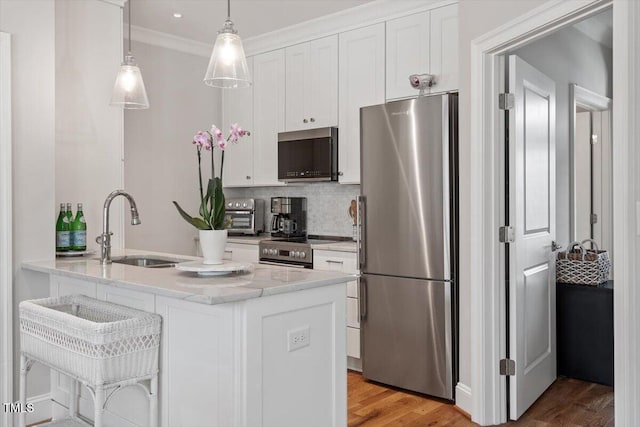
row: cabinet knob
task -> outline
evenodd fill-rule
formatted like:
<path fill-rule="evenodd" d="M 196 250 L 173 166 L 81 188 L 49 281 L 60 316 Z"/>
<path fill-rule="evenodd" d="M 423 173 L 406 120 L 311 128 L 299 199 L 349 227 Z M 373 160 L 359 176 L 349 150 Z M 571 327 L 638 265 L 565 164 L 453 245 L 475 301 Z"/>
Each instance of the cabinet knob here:
<path fill-rule="evenodd" d="M 307 119 L 303 119 L 303 123 L 308 123 L 308 120 Z"/>
<path fill-rule="evenodd" d="M 343 176 L 344 175 L 342 171 L 339 171 L 338 174 L 338 176 Z"/>
<path fill-rule="evenodd" d="M 313 118 L 310 118 L 310 122 L 313 122 L 311 123 L 315 122 L 315 118 L 311 117 Z"/>
<path fill-rule="evenodd" d="M 251 179 L 251 176 L 246 176 L 246 178 L 247 180 Z"/>

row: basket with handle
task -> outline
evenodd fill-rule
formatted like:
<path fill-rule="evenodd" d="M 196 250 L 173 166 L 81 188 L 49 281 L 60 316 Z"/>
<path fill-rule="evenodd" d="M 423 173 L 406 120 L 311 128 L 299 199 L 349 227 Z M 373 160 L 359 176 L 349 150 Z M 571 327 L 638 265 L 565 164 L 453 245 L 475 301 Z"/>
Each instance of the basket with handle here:
<path fill-rule="evenodd" d="M 21 352 L 30 358 L 78 379 L 87 384 L 111 384 L 151 377 L 157 373 L 161 323 L 161 319 L 159 315 L 138 310 L 80 295 L 67 296 L 26 301 L 19 303 Z"/>
<path fill-rule="evenodd" d="M 567 251 L 558 253 L 556 263 L 556 281 L 562 283 L 596 286 L 608 280 L 611 263 L 607 251 L 599 249 L 597 243 L 591 239 L 586 239 L 581 242 L 575 241 L 568 245 Z M 591 242 L 594 249 L 586 249 L 584 245 L 587 242 Z M 580 251 L 573 251 L 577 247 Z"/>

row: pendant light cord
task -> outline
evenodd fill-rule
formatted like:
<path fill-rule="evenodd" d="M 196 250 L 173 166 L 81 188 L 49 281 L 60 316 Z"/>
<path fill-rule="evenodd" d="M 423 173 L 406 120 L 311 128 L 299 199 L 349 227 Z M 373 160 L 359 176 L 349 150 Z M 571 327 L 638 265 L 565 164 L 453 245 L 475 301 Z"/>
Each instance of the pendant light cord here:
<path fill-rule="evenodd" d="M 128 0 L 128 34 L 129 32 L 128 39 L 128 54 L 130 57 L 131 53 L 131 8 L 132 6 L 131 1 L 133 0 Z"/>
<path fill-rule="evenodd" d="M 230 20 L 230 1 L 232 0 L 228 0 L 228 9 L 227 20 Z"/>

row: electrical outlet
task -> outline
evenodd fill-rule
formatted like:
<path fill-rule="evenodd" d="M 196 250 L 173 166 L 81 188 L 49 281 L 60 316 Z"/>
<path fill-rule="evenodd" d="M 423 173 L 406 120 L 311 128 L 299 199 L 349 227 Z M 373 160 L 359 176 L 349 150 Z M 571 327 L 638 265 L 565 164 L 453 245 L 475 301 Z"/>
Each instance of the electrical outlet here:
<path fill-rule="evenodd" d="M 308 325 L 300 328 L 288 331 L 287 335 L 288 337 L 288 351 L 290 352 L 310 345 L 310 331 Z"/>

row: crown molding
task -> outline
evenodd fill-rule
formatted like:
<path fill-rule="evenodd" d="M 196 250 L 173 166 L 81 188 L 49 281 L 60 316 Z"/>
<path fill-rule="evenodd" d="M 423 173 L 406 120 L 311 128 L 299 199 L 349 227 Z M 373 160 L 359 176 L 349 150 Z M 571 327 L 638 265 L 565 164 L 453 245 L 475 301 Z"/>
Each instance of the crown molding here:
<path fill-rule="evenodd" d="M 97 0 L 102 2 L 115 5 L 119 7 L 124 8 L 125 4 L 126 4 L 127 0 Z"/>
<path fill-rule="evenodd" d="M 245 39 L 243 43 L 245 52 L 249 56 L 285 47 L 336 34 L 358 28 L 383 22 L 400 17 L 458 3 L 458 0 L 378 0 L 366 4 L 309 20 L 271 32 Z"/>
<path fill-rule="evenodd" d="M 213 49 L 213 45 L 181 37 L 166 33 L 148 29 L 143 27 L 135 26 L 131 26 L 131 37 L 133 41 L 139 42 L 175 50 L 203 57 L 209 58 Z"/>
<path fill-rule="evenodd" d="M 249 56 L 301 43 L 401 17 L 457 3 L 458 0 L 377 0 L 360 6 L 317 18 L 257 36 L 243 40 L 245 54 Z M 210 57 L 213 45 L 138 26 L 132 26 L 131 40 L 205 57 Z M 126 0 L 100 0 L 105 2 L 125 4 Z"/>

